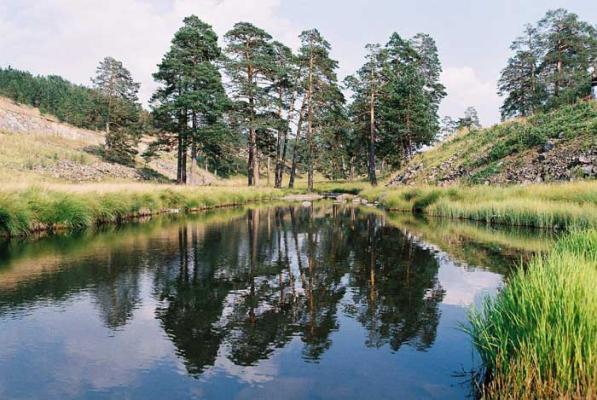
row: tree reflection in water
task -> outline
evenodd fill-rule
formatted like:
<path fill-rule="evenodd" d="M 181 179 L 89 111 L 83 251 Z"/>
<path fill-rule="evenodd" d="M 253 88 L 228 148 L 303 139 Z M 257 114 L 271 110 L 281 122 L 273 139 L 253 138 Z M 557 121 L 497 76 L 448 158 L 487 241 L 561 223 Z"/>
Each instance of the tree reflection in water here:
<path fill-rule="evenodd" d="M 445 293 L 437 280 L 438 263 L 430 252 L 420 247 L 398 230 L 383 223 L 385 217 L 335 205 L 326 207 L 252 209 L 247 211 L 245 225 L 234 221 L 204 227 L 200 230 L 192 224 L 181 225 L 178 235 L 179 248 L 177 255 L 155 269 L 154 290 L 162 305 L 156 312 L 167 334 L 174 343 L 190 374 L 198 376 L 222 354 L 235 364 L 242 366 L 255 365 L 298 336 L 303 343 L 303 356 L 306 361 L 317 362 L 332 345 L 330 334 L 339 328 L 338 313 L 355 318 L 367 331 L 366 346 L 379 348 L 386 346 L 397 352 L 404 343 L 422 351 L 433 345 L 439 318 L 439 305 Z"/>

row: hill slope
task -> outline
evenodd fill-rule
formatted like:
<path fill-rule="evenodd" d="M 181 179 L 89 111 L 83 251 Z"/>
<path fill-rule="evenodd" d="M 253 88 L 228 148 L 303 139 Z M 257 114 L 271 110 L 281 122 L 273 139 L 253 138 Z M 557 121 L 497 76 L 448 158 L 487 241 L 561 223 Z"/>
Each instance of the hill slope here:
<path fill-rule="evenodd" d="M 174 154 L 163 153 L 156 159 L 148 163 L 138 156 L 136 168 L 134 168 L 104 161 L 99 153 L 104 142 L 104 133 L 80 128 L 59 122 L 55 117 L 40 113 L 38 109 L 16 103 L 4 97 L 0 97 L 0 182 L 80 182 L 157 180 L 166 181 L 174 179 L 176 175 L 176 162 Z M 215 181 L 215 176 L 200 170 L 197 182 L 208 183 Z M 144 138 L 139 145 L 140 153 L 145 150 L 150 138 Z"/>
<path fill-rule="evenodd" d="M 390 185 L 410 184 L 428 184 L 447 185 L 456 183 L 497 184 L 561 181 L 582 178 L 589 178 L 597 176 L 597 102 L 591 101 L 561 108 L 550 113 L 505 122 L 486 129 L 459 132 L 449 139 L 424 152 L 417 154 L 402 168 L 390 182 Z"/>

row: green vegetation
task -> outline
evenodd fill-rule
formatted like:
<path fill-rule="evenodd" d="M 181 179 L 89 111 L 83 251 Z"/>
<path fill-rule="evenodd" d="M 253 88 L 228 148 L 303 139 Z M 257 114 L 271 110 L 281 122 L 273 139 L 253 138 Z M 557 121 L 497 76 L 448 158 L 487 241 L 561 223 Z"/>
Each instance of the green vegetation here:
<path fill-rule="evenodd" d="M 398 177 L 406 171 L 413 171 L 408 183 L 427 184 L 435 184 L 445 181 L 477 184 L 491 178 L 494 182 L 507 182 L 509 178 L 515 180 L 524 178 L 516 175 L 521 166 L 527 166 L 538 157 L 538 150 L 550 140 L 556 145 L 551 151 L 558 155 L 561 148 L 574 155 L 579 155 L 591 148 L 597 146 L 597 102 L 589 101 L 563 107 L 548 113 L 539 113 L 527 118 L 508 121 L 485 129 L 463 130 L 428 151 L 417 154 L 398 173 Z M 515 178 L 500 175 L 506 170 L 514 174 Z M 562 176 L 545 176 L 544 180 L 555 179 L 562 179 Z M 562 173 L 569 167 L 563 159 Z"/>
<path fill-rule="evenodd" d="M 590 94 L 591 80 L 590 67 L 594 65 L 597 48 L 597 32 L 594 26 L 579 19 L 577 15 L 563 9 L 549 10 L 536 25 L 526 25 L 523 35 L 519 37 L 512 43 L 511 48 L 514 54 L 508 61 L 498 82 L 499 94 L 506 97 L 501 108 L 502 117 L 523 116 L 531 115 L 538 111 L 552 109 L 567 104 L 575 103 L 578 99 Z"/>
<path fill-rule="evenodd" d="M 79 185 L 76 190 L 35 188 L 7 191 L 0 193 L 0 234 L 7 236 L 22 236 L 38 231 L 58 229 L 80 229 L 104 223 L 119 223 L 129 218 L 165 212 L 184 212 L 270 200 L 281 197 L 284 192 L 271 189 L 249 189 L 215 188 L 187 189 L 170 186 L 148 185 L 88 185 L 87 187 Z"/>
<path fill-rule="evenodd" d="M 509 398 L 593 398 L 597 391 L 597 292 L 594 286 L 597 281 L 597 230 L 593 229 L 585 232 L 577 232 L 559 241 L 553 251 L 546 257 L 537 256 L 526 268 L 522 268 L 508 280 L 506 287 L 493 299 L 486 299 L 481 309 L 472 311 L 470 317 L 471 326 L 469 331 L 488 371 L 490 381 L 483 391 L 485 399 L 500 398 L 507 392 Z"/>
<path fill-rule="evenodd" d="M 365 190 L 359 194 L 370 201 L 378 201 L 385 207 L 392 210 L 409 211 L 433 216 L 458 219 L 467 219 L 499 224 L 545 228 L 585 228 L 597 226 L 597 181 L 592 181 L 582 182 L 503 187 L 475 186 L 470 187 L 462 186 L 445 188 L 425 186 L 390 189 L 373 189 Z"/>
<path fill-rule="evenodd" d="M 87 128 L 99 127 L 99 122 L 93 112 L 98 105 L 92 89 L 74 84 L 58 76 L 35 76 L 28 72 L 17 70 L 10 67 L 6 69 L 0 68 L 0 94 L 21 103 L 39 108 L 42 113 L 49 113 L 63 121 L 78 127 Z"/>
<path fill-rule="evenodd" d="M 444 86 L 440 83 L 439 78 L 442 69 L 434 39 L 427 34 L 419 33 L 410 39 L 404 39 L 397 33 L 393 33 L 384 47 L 379 44 L 370 44 L 366 46 L 368 53 L 365 64 L 355 74 L 346 78 L 346 84 L 353 93 L 353 101 L 348 108 L 348 114 L 350 118 L 349 133 L 349 154 L 361 173 L 365 166 L 371 185 L 377 185 L 376 168 L 376 159 L 393 166 L 398 166 L 405 158 L 422 145 L 431 143 L 439 128 L 438 113 L 439 104 L 446 94 Z"/>

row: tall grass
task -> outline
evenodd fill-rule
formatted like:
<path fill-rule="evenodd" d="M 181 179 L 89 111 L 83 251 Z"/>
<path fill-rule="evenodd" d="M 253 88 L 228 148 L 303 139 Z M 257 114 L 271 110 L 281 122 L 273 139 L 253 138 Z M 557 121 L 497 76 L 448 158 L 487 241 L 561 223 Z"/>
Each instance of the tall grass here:
<path fill-rule="evenodd" d="M 493 299 L 486 299 L 480 310 L 473 310 L 470 314 L 470 333 L 487 369 L 490 381 L 483 391 L 483 396 L 488 399 L 507 398 L 519 399 L 542 398 L 595 398 L 597 394 L 597 289 L 597 229 L 584 232 L 576 232 L 559 241 L 551 253 L 545 257 L 536 256 L 527 268 L 522 268 L 509 279 L 505 288 Z"/>
<path fill-rule="evenodd" d="M 499 224 L 548 228 L 586 228 L 597 227 L 597 181 L 581 181 L 581 182 L 502 187 L 488 186 L 457 186 L 446 188 L 427 186 L 398 188 L 386 190 L 381 189 L 364 190 L 360 195 L 370 200 L 379 200 L 387 209 L 418 212 L 430 215 L 458 219 L 467 219 Z"/>
<path fill-rule="evenodd" d="M 89 185 L 85 187 L 64 185 L 57 189 L 37 187 L 0 191 L 0 235 L 9 236 L 24 236 L 36 231 L 64 228 L 71 229 L 80 229 L 103 223 L 118 223 L 128 218 L 165 212 L 186 212 L 194 210 L 236 205 L 275 199 L 283 195 L 283 191 L 264 188 L 229 188 L 218 187 L 184 188 L 160 185 Z"/>

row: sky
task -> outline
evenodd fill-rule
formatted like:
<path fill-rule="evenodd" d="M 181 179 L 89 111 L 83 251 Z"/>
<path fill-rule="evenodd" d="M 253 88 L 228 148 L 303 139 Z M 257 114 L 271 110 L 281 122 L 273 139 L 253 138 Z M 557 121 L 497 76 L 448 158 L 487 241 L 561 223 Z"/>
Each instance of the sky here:
<path fill-rule="evenodd" d="M 509 45 L 522 31 L 524 24 L 537 22 L 549 9 L 565 8 L 578 14 L 581 19 L 595 24 L 597 20 L 597 0 L 265 0 L 0 0 L 0 67 L 10 66 L 37 74 L 57 74 L 76 83 L 88 85 L 100 60 L 109 55 L 121 60 L 141 85 L 140 98 L 146 102 L 156 87 L 151 76 L 184 17 L 193 14 L 212 25 L 220 37 L 238 21 L 248 21 L 266 30 L 275 38 L 294 48 L 298 47 L 298 35 L 303 29 L 318 28 L 332 45 L 331 56 L 339 61 L 339 78 L 352 73 L 363 63 L 366 43 L 386 43 L 392 31 L 406 38 L 420 32 L 428 33 L 436 40 L 443 69 L 441 77 L 448 94 L 440 108 L 440 115 L 461 116 L 468 105 L 478 109 L 483 126 L 498 122 L 501 99 L 496 93 L 497 79 L 510 54 Z"/>

